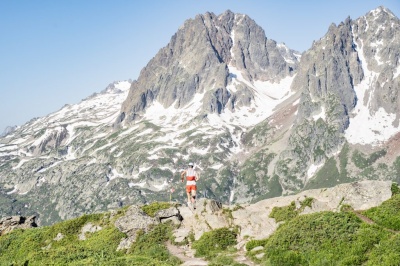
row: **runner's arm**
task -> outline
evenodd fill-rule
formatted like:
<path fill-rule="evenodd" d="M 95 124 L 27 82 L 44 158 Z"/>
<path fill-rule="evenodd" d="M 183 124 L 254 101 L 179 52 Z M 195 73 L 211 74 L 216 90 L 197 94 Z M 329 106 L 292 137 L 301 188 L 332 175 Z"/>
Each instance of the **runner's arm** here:
<path fill-rule="evenodd" d="M 182 172 L 181 175 L 181 182 L 184 182 L 184 175 L 186 174 L 186 170 Z"/>

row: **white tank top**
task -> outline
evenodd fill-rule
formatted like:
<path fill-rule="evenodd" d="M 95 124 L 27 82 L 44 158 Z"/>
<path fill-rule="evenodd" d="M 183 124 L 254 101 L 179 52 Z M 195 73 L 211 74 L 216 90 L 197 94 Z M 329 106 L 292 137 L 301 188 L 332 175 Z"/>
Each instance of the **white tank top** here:
<path fill-rule="evenodd" d="M 186 171 L 186 177 L 197 177 L 197 173 L 196 172 L 193 168 L 188 168 Z M 196 181 L 194 180 L 187 180 L 187 184 L 185 185 L 196 185 Z"/>

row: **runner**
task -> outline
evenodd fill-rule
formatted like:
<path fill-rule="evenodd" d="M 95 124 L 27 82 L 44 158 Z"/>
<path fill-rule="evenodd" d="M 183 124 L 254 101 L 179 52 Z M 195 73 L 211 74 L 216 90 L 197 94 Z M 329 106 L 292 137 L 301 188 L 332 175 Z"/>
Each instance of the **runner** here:
<path fill-rule="evenodd" d="M 197 191 L 196 183 L 199 179 L 199 177 L 197 173 L 194 169 L 194 164 L 189 162 L 188 167 L 188 168 L 181 173 L 181 181 L 184 182 L 185 175 L 187 181 L 186 186 L 186 190 L 188 203 L 188 207 L 191 208 L 191 205 L 195 210 L 196 208 L 196 204 L 195 206 L 196 200 L 196 189 Z"/>

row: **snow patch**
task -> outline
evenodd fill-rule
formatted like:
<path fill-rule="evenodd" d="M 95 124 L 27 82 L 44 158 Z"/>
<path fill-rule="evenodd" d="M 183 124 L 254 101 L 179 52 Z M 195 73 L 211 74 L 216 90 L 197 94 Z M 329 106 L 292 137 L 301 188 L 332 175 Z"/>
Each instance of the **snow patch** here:
<path fill-rule="evenodd" d="M 134 183 L 132 182 L 128 183 L 128 185 L 130 188 L 132 187 L 139 186 L 137 187 L 142 187 L 142 188 L 146 185 L 146 181 L 142 181 L 144 182 Z"/>
<path fill-rule="evenodd" d="M 17 187 L 13 187 L 15 188 L 11 191 L 6 193 L 8 195 L 18 192 L 18 191 Z"/>
<path fill-rule="evenodd" d="M 325 107 L 323 106 L 321 106 L 321 109 L 319 113 L 314 115 L 313 116 L 313 120 L 316 121 L 320 118 L 325 121 L 326 121 L 326 116 Z"/>
<path fill-rule="evenodd" d="M 370 144 L 374 146 L 386 141 L 392 136 L 400 131 L 400 127 L 393 126 L 396 118 L 396 114 L 388 114 L 381 106 L 375 113 L 371 113 L 371 100 L 375 88 L 372 86 L 378 75 L 379 74 L 368 70 L 367 63 L 365 59 L 361 45 L 359 49 L 357 49 L 364 72 L 364 80 L 354 88 L 359 100 L 356 105 L 351 114 L 350 123 L 349 127 L 345 130 L 345 136 L 348 142 L 354 144 Z"/>
<path fill-rule="evenodd" d="M 166 188 L 167 186 L 168 188 L 168 184 L 166 180 L 165 180 L 163 184 L 159 185 L 153 185 L 154 187 L 160 191 Z"/>
<path fill-rule="evenodd" d="M 324 162 L 321 163 L 317 165 L 316 164 L 312 164 L 309 168 L 307 172 L 307 179 L 310 179 L 324 164 Z"/>
<path fill-rule="evenodd" d="M 222 167 L 223 167 L 223 164 L 219 163 L 221 164 L 215 164 L 209 167 L 209 168 L 213 169 L 218 170 Z"/>

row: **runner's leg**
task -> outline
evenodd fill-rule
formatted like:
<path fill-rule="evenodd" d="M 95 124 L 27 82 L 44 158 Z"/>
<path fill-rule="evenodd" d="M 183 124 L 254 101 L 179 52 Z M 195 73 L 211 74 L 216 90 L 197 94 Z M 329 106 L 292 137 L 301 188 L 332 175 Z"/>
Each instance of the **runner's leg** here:
<path fill-rule="evenodd" d="M 196 209 L 196 204 L 195 206 L 196 200 L 196 190 L 193 189 L 191 192 L 192 194 L 191 201 L 194 209 Z"/>

